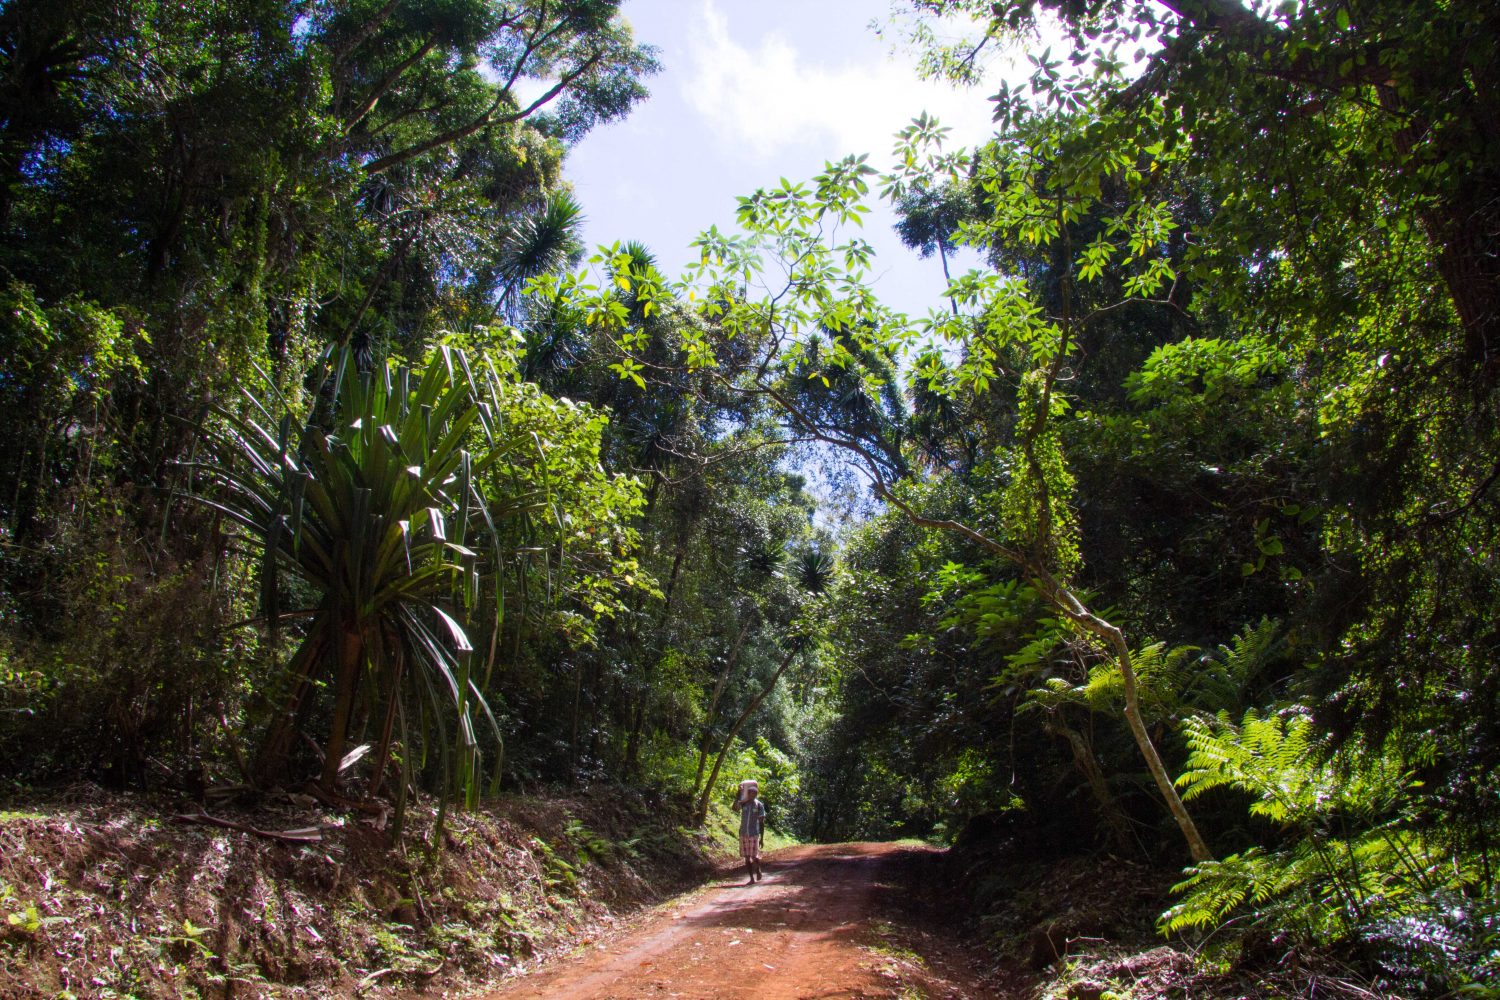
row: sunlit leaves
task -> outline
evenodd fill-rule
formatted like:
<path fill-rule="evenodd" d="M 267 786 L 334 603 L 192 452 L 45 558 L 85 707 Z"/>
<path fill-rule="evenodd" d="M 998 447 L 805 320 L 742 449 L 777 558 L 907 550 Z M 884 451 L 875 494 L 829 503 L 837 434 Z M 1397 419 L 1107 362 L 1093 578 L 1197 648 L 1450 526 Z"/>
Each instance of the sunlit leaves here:
<path fill-rule="evenodd" d="M 647 384 L 641 373 L 645 369 L 641 363 L 629 357 L 625 357 L 619 361 L 608 365 L 609 369 L 634 382 L 638 388 L 645 389 Z"/>
<path fill-rule="evenodd" d="M 893 151 L 896 167 L 892 172 L 882 177 L 879 192 L 882 198 L 895 202 L 938 186 L 960 182 L 967 174 L 971 161 L 968 151 L 961 149 L 945 152 L 944 145 L 951 130 L 925 112 L 897 133 Z"/>
<path fill-rule="evenodd" d="M 1132 399 L 1145 404 L 1168 404 L 1194 395 L 1209 402 L 1252 387 L 1259 380 L 1284 371 L 1290 363 L 1285 353 L 1262 337 L 1245 336 L 1234 340 L 1188 338 L 1157 348 L 1142 367 L 1128 378 L 1127 383 Z"/>
<path fill-rule="evenodd" d="M 329 411 L 303 423 L 273 416 L 278 404 L 247 393 L 250 419 L 224 410 L 206 440 L 217 461 L 199 467 L 217 488 L 203 500 L 229 517 L 264 555 L 265 610 L 272 628 L 291 610 L 306 620 L 306 632 L 292 667 L 315 682 L 332 673 L 339 695 L 328 759 L 339 759 L 351 712 L 361 703 L 366 711 L 420 717 L 423 727 L 409 755 L 431 748 L 459 775 L 458 783 L 471 803 L 478 789 L 479 720 L 490 716 L 474 666 L 473 630 L 501 627 L 475 619 L 485 598 L 498 608 L 515 575 L 537 560 L 548 563 L 547 577 L 567 575 L 570 550 L 593 562 L 584 587 L 558 587 L 565 594 L 585 590 L 596 614 L 609 613 L 621 573 L 611 560 L 626 558 L 634 540 L 624 522 L 640 506 L 639 487 L 631 480 L 605 476 L 597 460 L 603 418 L 588 408 L 546 398 L 538 390 L 451 346 L 442 346 L 418 369 L 383 365 L 361 374 L 350 350 L 333 355 Z M 281 594 L 283 576 L 296 579 L 313 606 L 285 609 Z M 457 733 L 450 741 L 443 721 L 451 716 Z"/>
<path fill-rule="evenodd" d="M 1311 717 L 1299 710 L 1265 714 L 1250 710 L 1238 724 L 1227 715 L 1189 717 L 1182 726 L 1191 751 L 1186 770 L 1178 780 L 1186 800 L 1226 787 L 1250 796 L 1249 812 L 1299 836 L 1280 847 L 1251 849 L 1220 861 L 1196 865 L 1174 890 L 1184 897 L 1160 918 L 1163 932 L 1219 926 L 1244 908 L 1313 940 L 1324 942 L 1350 936 L 1363 922 L 1425 906 L 1437 888 L 1460 889 L 1461 869 L 1446 864 L 1421 831 L 1415 816 L 1417 783 L 1387 749 L 1350 746 L 1337 753 L 1325 746 Z"/>

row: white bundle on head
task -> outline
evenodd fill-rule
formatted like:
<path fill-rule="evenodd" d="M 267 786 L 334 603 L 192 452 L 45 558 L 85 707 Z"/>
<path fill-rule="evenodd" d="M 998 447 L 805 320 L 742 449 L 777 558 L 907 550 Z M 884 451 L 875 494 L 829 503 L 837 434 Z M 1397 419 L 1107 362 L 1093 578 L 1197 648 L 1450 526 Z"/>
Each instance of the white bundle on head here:
<path fill-rule="evenodd" d="M 758 781 L 754 779 L 747 779 L 739 782 L 739 790 L 737 798 L 737 802 L 743 802 L 747 800 L 749 791 L 753 790 L 758 794 Z"/>

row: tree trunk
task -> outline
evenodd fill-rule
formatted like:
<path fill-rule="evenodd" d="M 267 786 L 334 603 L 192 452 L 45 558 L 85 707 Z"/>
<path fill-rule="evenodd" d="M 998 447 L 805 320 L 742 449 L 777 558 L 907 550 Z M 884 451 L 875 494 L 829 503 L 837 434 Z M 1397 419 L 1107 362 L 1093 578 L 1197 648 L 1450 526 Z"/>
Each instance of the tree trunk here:
<path fill-rule="evenodd" d="M 1134 853 L 1130 838 L 1129 822 L 1110 793 L 1107 782 L 1090 745 L 1082 733 L 1067 724 L 1060 708 L 1050 713 L 1047 728 L 1064 737 L 1068 742 L 1076 763 L 1086 779 L 1102 820 L 1109 832 L 1116 849 L 1123 855 Z"/>
<path fill-rule="evenodd" d="M 575 685 L 571 715 L 569 744 L 570 758 L 569 771 L 571 780 L 576 781 L 579 751 L 580 727 L 582 707 L 583 672 L 583 664 L 575 661 Z"/>
<path fill-rule="evenodd" d="M 370 796 L 376 795 L 381 791 L 389 761 L 393 737 L 393 733 L 400 696 L 400 687 L 404 663 L 398 657 L 389 693 L 385 716 L 383 721 L 373 767 L 370 789 Z"/>
<path fill-rule="evenodd" d="M 726 756 L 741 728 L 776 686 L 780 678 L 793 661 L 799 650 L 795 645 L 786 655 L 771 679 L 735 720 L 721 747 L 707 781 L 700 793 L 695 812 L 695 826 L 701 826 L 705 823 L 712 791 Z"/>
<path fill-rule="evenodd" d="M 256 779 L 262 784 L 267 784 L 284 778 L 299 719 L 312 686 L 312 674 L 323 653 L 323 648 L 315 648 L 307 651 L 297 670 L 287 702 L 274 719 L 262 744 L 256 760 Z"/>
<path fill-rule="evenodd" d="M 1124 694 L 1124 712 L 1128 725 L 1156 785 L 1186 841 L 1193 861 L 1199 863 L 1213 860 L 1213 856 L 1182 801 L 1151 739 L 1140 710 L 1138 682 L 1129 648 L 1123 633 L 1119 628 L 1093 614 L 1068 589 L 1057 587 L 1052 600 L 1069 618 L 1105 641 L 1112 650 L 1121 672 Z"/>
<path fill-rule="evenodd" d="M 329 738 L 326 746 L 320 785 L 326 793 L 333 794 L 336 790 L 340 766 L 343 759 L 360 671 L 363 659 L 363 634 L 356 629 L 345 629 L 339 651 L 339 662 L 335 693 L 335 705 Z"/>
<path fill-rule="evenodd" d="M 1474 197 L 1461 204 L 1443 204 L 1423 213 L 1424 225 L 1430 237 L 1439 248 L 1436 264 L 1447 288 L 1464 331 L 1466 360 L 1478 371 L 1484 384 L 1491 385 L 1500 377 L 1500 240 L 1495 236 L 1500 229 L 1500 214 L 1493 206 L 1478 204 L 1478 196 L 1490 192 L 1473 192 Z"/>
<path fill-rule="evenodd" d="M 658 624 L 664 623 L 670 616 L 673 605 L 676 587 L 685 555 L 686 547 L 686 538 L 677 547 L 666 587 L 664 591 L 663 608 Z"/>
<path fill-rule="evenodd" d="M 948 248 L 945 240 L 939 239 L 938 244 L 938 251 L 943 274 L 947 286 L 951 286 L 952 282 L 948 260 Z M 948 298 L 954 317 L 958 317 L 960 312 L 956 297 L 951 295 Z"/>
<path fill-rule="evenodd" d="M 989 551 L 1009 560 L 1030 577 L 1042 598 L 1077 625 L 1104 641 L 1121 671 L 1124 693 L 1124 713 L 1127 723 L 1157 787 L 1186 841 L 1191 857 L 1198 863 L 1213 860 L 1213 856 L 1184 805 L 1153 744 L 1140 712 L 1138 682 L 1128 644 L 1119 628 L 1091 612 L 1073 592 L 1039 569 L 1026 557 L 971 527 L 956 521 L 923 517 L 885 488 L 878 491 L 881 498 L 895 507 L 915 525 L 953 532 L 969 539 Z"/>
<path fill-rule="evenodd" d="M 1494 64 L 1467 65 L 1465 90 L 1445 93 L 1432 84 L 1423 87 L 1420 73 L 1411 77 L 1415 93 L 1403 98 L 1389 81 L 1391 71 L 1378 52 L 1372 53 L 1365 71 L 1353 74 L 1323 62 L 1307 50 L 1289 49 L 1283 33 L 1239 0 L 1163 0 L 1184 22 L 1205 33 L 1224 32 L 1275 77 L 1355 101 L 1366 100 L 1361 91 L 1373 84 L 1381 108 L 1406 124 L 1394 136 L 1396 152 L 1404 159 L 1420 144 L 1433 141 L 1435 126 L 1428 109 L 1435 106 L 1477 127 L 1466 143 L 1437 147 L 1438 162 L 1450 167 L 1471 161 L 1474 147 L 1497 141 Z M 1491 156 L 1465 168 L 1466 179 L 1447 197 L 1420 213 L 1424 228 L 1437 250 L 1436 271 L 1442 277 L 1465 333 L 1465 358 L 1488 386 L 1500 377 L 1500 241 L 1496 237 L 1498 187 Z M 1496 22 L 1491 17 L 1471 26 L 1480 36 Z"/>
<path fill-rule="evenodd" d="M 627 736 L 623 774 L 625 781 L 630 782 L 638 776 L 639 743 L 644 727 L 648 694 L 644 690 L 639 693 L 631 713 L 631 725 Z"/>
<path fill-rule="evenodd" d="M 717 706 L 729 679 L 736 665 L 744 643 L 754 619 L 754 614 L 747 616 L 742 626 L 726 663 L 717 680 L 706 711 L 700 743 L 698 761 L 693 788 L 694 795 L 698 793 L 703 777 L 712 736 L 712 728 L 716 718 Z"/>

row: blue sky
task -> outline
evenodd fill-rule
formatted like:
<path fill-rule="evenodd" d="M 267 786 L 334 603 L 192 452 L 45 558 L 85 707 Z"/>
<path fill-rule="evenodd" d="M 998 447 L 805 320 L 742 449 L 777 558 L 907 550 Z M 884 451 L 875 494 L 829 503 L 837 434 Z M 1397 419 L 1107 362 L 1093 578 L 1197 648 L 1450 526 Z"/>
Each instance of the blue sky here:
<path fill-rule="evenodd" d="M 776 183 L 780 176 L 803 181 L 820 171 L 825 161 L 865 152 L 879 170 L 888 166 L 894 133 L 925 110 L 953 128 L 955 143 L 970 145 L 989 135 L 989 87 L 967 92 L 916 80 L 913 58 L 870 30 L 872 19 L 887 20 L 891 0 L 627 0 L 622 9 L 640 41 L 658 45 L 663 71 L 649 82 L 653 95 L 625 120 L 596 129 L 571 151 L 565 170 L 585 207 L 588 245 L 633 239 L 652 247 L 665 271 L 674 277 L 693 256 L 688 244 L 708 225 L 732 228 L 736 197 Z M 922 261 L 902 247 L 890 229 L 892 215 L 878 210 L 867 222 L 865 236 L 880 254 L 872 279 L 883 302 L 917 315 L 942 304 L 943 279 L 937 259 Z"/>

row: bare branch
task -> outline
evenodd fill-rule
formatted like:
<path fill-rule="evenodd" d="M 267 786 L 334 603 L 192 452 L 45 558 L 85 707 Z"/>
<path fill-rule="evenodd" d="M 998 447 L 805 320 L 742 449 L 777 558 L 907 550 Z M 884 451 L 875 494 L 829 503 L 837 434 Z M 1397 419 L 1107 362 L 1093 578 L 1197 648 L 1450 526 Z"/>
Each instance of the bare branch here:
<path fill-rule="evenodd" d="M 436 47 L 438 40 L 434 35 L 415 50 L 409 57 L 398 64 L 374 87 L 369 95 L 345 125 L 345 133 L 349 132 L 375 108 L 379 101 L 395 84 L 404 73 L 432 51 Z"/>

